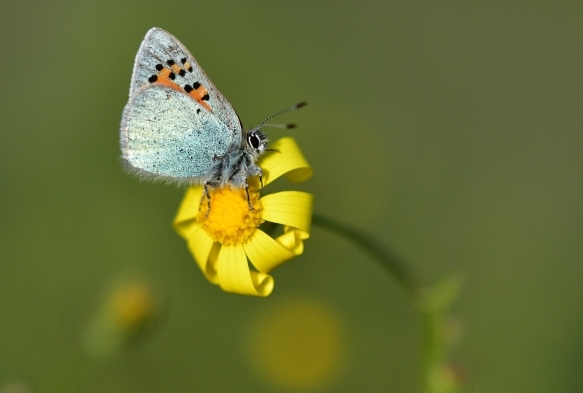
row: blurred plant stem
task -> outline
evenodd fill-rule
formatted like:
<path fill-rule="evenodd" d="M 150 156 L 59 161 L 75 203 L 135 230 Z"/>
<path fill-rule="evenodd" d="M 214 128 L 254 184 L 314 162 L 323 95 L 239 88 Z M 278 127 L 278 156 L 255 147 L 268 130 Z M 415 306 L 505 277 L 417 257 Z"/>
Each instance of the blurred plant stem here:
<path fill-rule="evenodd" d="M 54 372 L 44 378 L 39 387 L 40 393 L 55 393 L 78 392 L 82 391 L 88 388 L 90 382 L 98 378 L 101 374 L 101 368 L 96 364 L 86 357 L 75 352 L 62 355 Z"/>
<path fill-rule="evenodd" d="M 448 313 L 450 307 L 457 297 L 461 286 L 461 280 L 455 277 L 443 280 L 432 286 L 423 285 L 419 278 L 410 267 L 390 250 L 367 232 L 354 228 L 318 214 L 313 214 L 312 223 L 337 234 L 343 237 L 351 242 L 381 264 L 388 272 L 402 286 L 412 299 L 414 306 L 420 315 L 422 326 L 422 358 L 421 365 L 422 391 L 426 393 L 450 393 L 459 392 L 461 379 L 456 371 L 451 365 L 448 358 L 454 334 L 448 324 L 449 320 Z"/>
<path fill-rule="evenodd" d="M 92 391 L 94 385 L 99 383 L 100 378 L 115 362 L 119 357 L 125 354 L 152 332 L 161 315 L 161 300 L 159 294 L 151 284 L 143 278 L 122 276 L 117 278 L 107 291 L 98 308 L 82 331 L 80 337 L 80 345 L 61 357 L 53 373 L 45 377 L 40 386 L 40 393 L 58 393 Z"/>

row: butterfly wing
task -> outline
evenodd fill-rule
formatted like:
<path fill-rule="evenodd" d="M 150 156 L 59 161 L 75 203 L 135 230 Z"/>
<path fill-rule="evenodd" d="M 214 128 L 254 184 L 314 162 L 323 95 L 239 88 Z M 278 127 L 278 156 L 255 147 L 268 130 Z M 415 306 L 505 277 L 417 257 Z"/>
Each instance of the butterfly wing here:
<path fill-rule="evenodd" d="M 136 56 L 130 90 L 130 98 L 144 85 L 153 84 L 162 84 L 184 92 L 201 105 L 207 111 L 213 114 L 226 125 L 233 135 L 233 144 L 239 145 L 242 135 L 242 125 L 235 111 L 231 105 L 212 83 L 191 54 L 173 35 L 159 28 L 152 28 L 147 33 Z"/>
<path fill-rule="evenodd" d="M 173 88 L 158 84 L 146 86 L 135 92 L 124 110 L 121 126 L 120 139 L 122 158 L 127 169 L 143 178 L 190 184 L 202 182 L 212 166 L 216 158 L 225 155 L 233 141 L 233 135 L 227 126 L 215 116 L 187 95 Z"/>

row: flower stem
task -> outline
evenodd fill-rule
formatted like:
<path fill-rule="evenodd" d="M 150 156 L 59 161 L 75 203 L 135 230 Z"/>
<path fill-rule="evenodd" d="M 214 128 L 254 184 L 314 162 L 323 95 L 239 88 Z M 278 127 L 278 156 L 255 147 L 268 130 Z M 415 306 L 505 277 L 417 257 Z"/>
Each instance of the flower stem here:
<path fill-rule="evenodd" d="M 359 230 L 315 213 L 312 218 L 312 224 L 329 230 L 347 239 L 379 262 L 405 289 L 411 296 L 416 310 L 420 313 L 422 328 L 422 349 L 423 353 L 421 363 L 421 391 L 425 393 L 450 393 L 459 392 L 459 386 L 457 381 L 453 380 L 449 373 L 444 373 L 451 344 L 444 333 L 447 327 L 446 319 L 451 305 L 458 296 L 461 285 L 460 279 L 454 276 L 447 279 L 442 279 L 432 286 L 425 286 L 405 263 L 385 246 L 365 231 Z"/>
<path fill-rule="evenodd" d="M 418 301 L 421 294 L 422 288 L 421 282 L 408 266 L 402 260 L 376 239 L 365 232 L 337 222 L 331 219 L 315 213 L 312 218 L 312 223 L 342 236 L 364 251 L 379 262 L 405 289 L 412 297 L 414 301 Z"/>

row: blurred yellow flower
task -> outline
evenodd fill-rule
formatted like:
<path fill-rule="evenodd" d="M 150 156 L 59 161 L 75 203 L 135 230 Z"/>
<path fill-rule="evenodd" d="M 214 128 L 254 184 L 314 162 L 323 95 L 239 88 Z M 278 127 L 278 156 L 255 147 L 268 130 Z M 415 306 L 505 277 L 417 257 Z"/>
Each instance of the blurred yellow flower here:
<path fill-rule="evenodd" d="M 107 306 L 108 312 L 115 323 L 121 329 L 131 331 L 138 330 L 151 320 L 156 310 L 156 301 L 151 289 L 144 282 L 137 281 L 133 282 L 129 282 L 119 286 L 116 290 L 111 293 Z"/>
<path fill-rule="evenodd" d="M 102 303 L 99 311 L 95 313 L 83 332 L 82 337 L 82 342 L 85 349 L 94 358 L 103 359 L 111 357 L 117 354 L 135 338 L 145 332 L 146 328 L 150 327 L 160 312 L 160 301 L 153 287 L 143 280 L 139 279 L 123 279 L 114 284 L 107 292 L 107 298 Z"/>
<path fill-rule="evenodd" d="M 179 235 L 187 240 L 188 247 L 207 280 L 228 292 L 250 295 L 267 296 L 272 292 L 274 284 L 272 277 L 268 274 L 271 270 L 303 252 L 303 240 L 309 238 L 313 204 L 313 195 L 304 192 L 292 191 L 279 192 L 261 197 L 258 191 L 258 181 L 249 185 L 250 200 L 255 210 L 249 210 L 245 190 L 228 188 L 216 189 L 209 189 L 212 203 L 210 213 L 207 218 L 207 204 L 201 201 L 203 190 L 202 186 L 194 186 L 188 189 L 174 221 L 174 226 Z M 282 138 L 271 146 L 274 151 L 265 153 L 258 161 L 263 173 L 263 182 L 266 186 L 282 175 L 294 182 L 301 182 L 306 180 L 314 173 L 292 138 Z M 266 221 L 284 225 L 283 234 L 273 238 L 258 227 Z M 248 259 L 254 267 L 257 271 L 250 269 Z"/>
<path fill-rule="evenodd" d="M 314 299 L 295 299 L 272 304 L 268 310 L 263 310 L 250 327 L 247 343 L 250 364 L 262 379 L 278 391 L 323 390 L 330 387 L 341 374 L 348 353 L 342 320 L 333 308 Z"/>

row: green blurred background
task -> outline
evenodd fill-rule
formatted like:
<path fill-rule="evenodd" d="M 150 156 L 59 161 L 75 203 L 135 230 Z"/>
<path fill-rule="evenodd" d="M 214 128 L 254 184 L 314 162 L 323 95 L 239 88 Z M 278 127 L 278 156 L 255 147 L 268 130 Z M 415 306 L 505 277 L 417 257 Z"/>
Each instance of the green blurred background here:
<path fill-rule="evenodd" d="M 184 192 L 176 187 L 141 183 L 122 172 L 119 162 L 118 127 L 127 96 L 134 57 L 145 32 L 154 25 L 168 30 L 185 44 L 249 127 L 276 111 L 304 99 L 311 105 L 280 119 L 300 124 L 292 133 L 316 171 L 312 179 L 301 186 L 282 183 L 275 187 L 305 190 L 316 195 L 316 211 L 369 231 L 409 262 L 427 283 L 458 272 L 465 277 L 463 292 L 453 310 L 462 332 L 454 356 L 466 371 L 468 390 L 479 392 L 575 392 L 583 386 L 583 241 L 583 154 L 583 2 L 478 1 L 204 2 L 179 0 L 171 2 L 4 1 L 0 5 L 0 54 L 3 67 L 0 114 L 0 388 L 22 383 L 36 392 L 67 390 L 76 366 L 88 365 L 89 373 L 77 375 L 81 392 L 268 392 L 276 391 L 415 392 L 419 387 L 420 321 L 408 297 L 380 266 L 349 244 L 316 227 L 303 255 L 274 271 L 275 293 L 264 299 L 226 294 L 205 280 L 170 224 Z M 154 289 L 162 310 L 157 324 L 120 356 L 94 363 L 83 351 L 81 336 L 113 283 L 122 276 L 145 281 Z M 325 337 L 335 336 L 329 367 L 309 385 L 298 385 L 272 375 L 254 351 L 265 331 L 309 347 L 309 319 L 303 331 L 282 332 L 277 322 L 302 327 L 301 315 L 320 315 Z M 303 355 L 292 352 L 271 353 L 285 370 L 300 367 Z M 300 317 L 282 320 L 282 309 Z M 268 130 L 273 140 L 284 132 Z"/>

